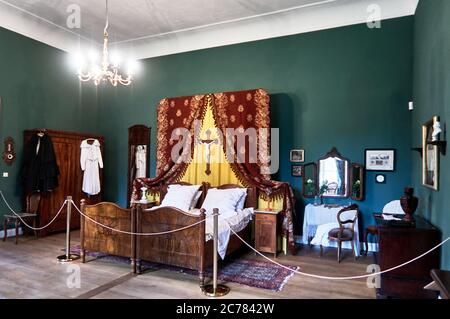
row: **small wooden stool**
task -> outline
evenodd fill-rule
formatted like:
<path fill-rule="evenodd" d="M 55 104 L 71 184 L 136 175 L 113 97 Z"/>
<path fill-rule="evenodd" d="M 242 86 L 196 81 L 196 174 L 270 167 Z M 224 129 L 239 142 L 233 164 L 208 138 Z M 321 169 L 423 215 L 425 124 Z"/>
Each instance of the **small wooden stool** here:
<path fill-rule="evenodd" d="M 375 226 L 371 225 L 366 228 L 364 233 L 365 249 L 364 255 L 367 256 L 368 250 L 368 238 L 369 234 L 376 236 L 378 235 L 378 230 L 377 226 Z"/>

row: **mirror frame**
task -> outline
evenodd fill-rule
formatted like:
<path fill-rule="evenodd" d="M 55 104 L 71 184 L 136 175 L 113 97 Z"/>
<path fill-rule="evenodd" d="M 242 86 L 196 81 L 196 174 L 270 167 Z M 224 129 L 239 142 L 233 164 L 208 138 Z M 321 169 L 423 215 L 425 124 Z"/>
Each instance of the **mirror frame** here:
<path fill-rule="evenodd" d="M 318 186 L 317 188 L 318 183 L 317 178 L 318 180 L 318 174 L 317 165 L 315 162 L 311 162 L 311 163 L 304 164 L 302 167 L 302 194 L 304 198 L 314 198 L 318 193 Z M 306 176 L 305 171 L 307 166 L 311 166 L 313 167 L 314 177 L 314 181 L 315 191 L 313 195 L 306 194 L 305 189 Z"/>
<path fill-rule="evenodd" d="M 344 195 L 335 196 L 325 195 L 326 194 L 321 195 L 322 197 L 331 198 L 346 198 L 350 197 L 350 186 L 349 188 L 350 180 L 350 172 L 351 164 L 350 160 L 342 156 L 335 146 L 328 153 L 318 159 L 317 166 L 317 185 L 316 187 L 319 194 L 320 190 L 320 180 L 319 182 L 320 174 L 320 161 L 331 157 L 335 157 L 348 163 L 347 170 L 346 174 L 347 182 L 345 193 Z"/>
<path fill-rule="evenodd" d="M 365 178 L 364 173 L 365 175 L 365 169 L 364 165 L 356 163 L 351 163 L 350 178 L 351 186 L 350 186 L 352 190 L 351 193 L 351 199 L 358 201 L 360 201 L 364 200 L 365 192 Z M 358 197 L 354 196 L 353 193 L 353 181 L 354 177 L 353 173 L 354 169 L 358 169 L 359 171 L 360 180 L 361 184 L 360 189 L 360 196 Z"/>

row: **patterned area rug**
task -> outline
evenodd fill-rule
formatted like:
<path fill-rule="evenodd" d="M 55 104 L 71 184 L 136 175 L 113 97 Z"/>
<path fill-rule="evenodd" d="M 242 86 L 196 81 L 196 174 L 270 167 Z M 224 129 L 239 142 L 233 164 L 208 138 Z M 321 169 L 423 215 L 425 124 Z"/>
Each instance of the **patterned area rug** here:
<path fill-rule="evenodd" d="M 223 282 L 232 282 L 254 287 L 271 290 L 277 292 L 281 291 L 284 286 L 295 272 L 287 270 L 267 261 L 248 260 L 242 259 L 240 260 L 229 260 L 219 264 L 219 279 Z M 143 261 L 142 265 L 144 271 L 150 270 L 154 271 L 159 270 L 165 270 L 183 273 L 190 275 L 197 276 L 197 272 L 192 270 L 178 267 Z M 109 262 L 124 264 L 130 264 L 129 258 L 122 257 L 92 252 L 87 252 L 87 256 L 94 257 L 99 260 Z M 80 253 L 80 247 L 76 246 L 71 249 L 72 253 Z M 212 269 L 207 269 L 207 276 L 212 277 Z M 287 266 L 294 270 L 299 270 L 299 267 L 293 266 Z"/>

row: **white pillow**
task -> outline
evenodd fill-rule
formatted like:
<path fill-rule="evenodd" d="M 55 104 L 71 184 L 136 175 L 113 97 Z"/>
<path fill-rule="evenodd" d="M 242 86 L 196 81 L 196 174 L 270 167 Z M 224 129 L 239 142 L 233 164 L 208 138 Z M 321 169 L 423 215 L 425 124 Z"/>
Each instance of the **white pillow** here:
<path fill-rule="evenodd" d="M 160 206 L 161 207 L 174 207 L 184 211 L 189 211 L 194 197 L 197 193 L 201 185 L 196 185 L 188 186 L 175 184 L 173 185 L 169 185 L 167 193 L 164 198 Z"/>
<path fill-rule="evenodd" d="M 243 194 L 238 202 L 236 207 L 237 209 L 237 211 L 242 211 L 244 208 L 247 196 L 247 190 L 246 188 L 244 193 L 245 194 Z"/>
<path fill-rule="evenodd" d="M 196 208 L 198 202 L 202 194 L 202 191 L 197 191 L 197 192 L 194 196 L 190 206 L 190 210 L 194 209 L 195 208 Z"/>
<path fill-rule="evenodd" d="M 209 189 L 207 193 L 206 197 L 202 206 L 206 210 L 206 214 L 212 214 L 214 208 L 219 208 L 219 213 L 232 212 L 237 212 L 237 205 L 239 201 L 242 197 L 245 192 L 246 194 L 246 189 L 240 188 L 234 188 L 232 189 Z"/>

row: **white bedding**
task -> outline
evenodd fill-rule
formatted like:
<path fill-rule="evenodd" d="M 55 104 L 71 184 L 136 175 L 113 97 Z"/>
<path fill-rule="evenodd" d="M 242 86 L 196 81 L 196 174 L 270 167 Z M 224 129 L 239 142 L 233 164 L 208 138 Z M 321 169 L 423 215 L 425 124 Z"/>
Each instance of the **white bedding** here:
<path fill-rule="evenodd" d="M 252 219 L 254 212 L 254 208 L 246 208 L 241 211 L 235 212 L 225 212 L 219 215 L 218 247 L 218 252 L 220 257 L 224 260 L 227 249 L 228 244 L 231 234 L 230 226 L 233 231 L 238 232 L 244 229 Z M 213 215 L 206 215 L 206 227 L 205 231 L 206 235 L 205 241 L 213 240 Z M 200 214 L 200 209 L 194 209 L 189 211 L 189 213 L 194 214 Z M 158 206 L 154 206 L 149 210 L 154 210 L 160 207 Z"/>
<path fill-rule="evenodd" d="M 235 212 L 225 212 L 219 215 L 218 244 L 218 250 L 219 256 L 224 260 L 226 253 L 229 240 L 232 233 L 231 234 L 230 226 L 233 231 L 238 232 L 244 229 L 252 219 L 254 211 L 254 208 L 246 208 L 241 211 Z M 206 241 L 213 240 L 213 216 L 209 214 L 206 218 Z M 195 213 L 199 214 L 199 209 L 195 209 L 190 212 L 195 214 Z"/>

